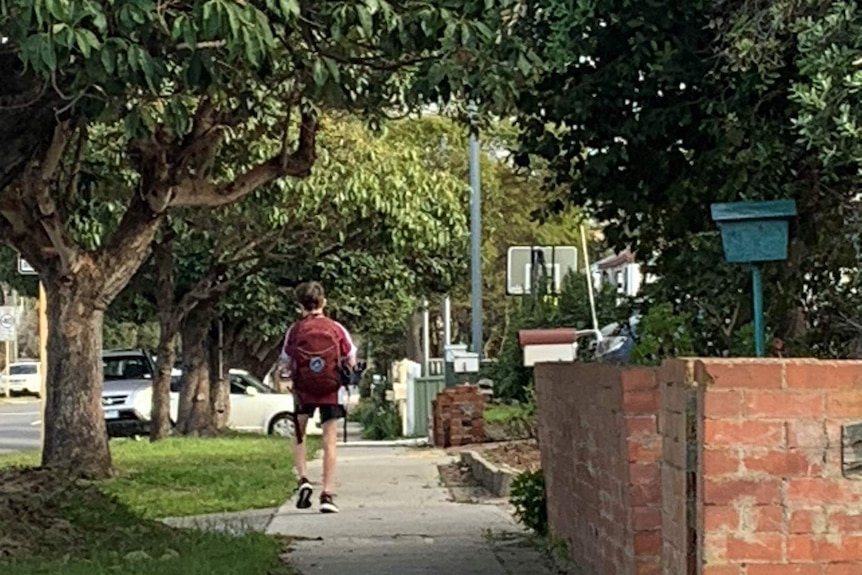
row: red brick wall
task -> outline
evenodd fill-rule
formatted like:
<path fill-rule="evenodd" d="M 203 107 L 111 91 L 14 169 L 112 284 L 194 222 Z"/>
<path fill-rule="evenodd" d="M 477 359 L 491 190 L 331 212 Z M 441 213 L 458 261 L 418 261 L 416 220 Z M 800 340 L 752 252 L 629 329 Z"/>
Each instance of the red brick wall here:
<path fill-rule="evenodd" d="M 544 364 L 536 367 L 541 449 L 552 533 L 568 543 L 572 557 L 586 575 L 621 575 L 659 573 L 666 575 L 862 575 L 862 477 L 846 477 L 843 469 L 845 426 L 862 422 L 862 362 L 820 362 L 812 360 L 675 360 L 658 369 L 622 369 L 594 364 Z M 854 456 L 862 463 L 862 443 Z"/>
<path fill-rule="evenodd" d="M 485 397 L 474 385 L 458 385 L 441 391 L 432 403 L 432 419 L 434 442 L 435 446 L 442 447 L 461 446 L 485 441 L 484 416 Z"/>
<path fill-rule="evenodd" d="M 535 371 L 543 468 L 545 472 L 550 526 L 553 533 L 567 542 L 572 558 L 586 575 L 653 575 L 660 573 L 661 536 L 660 439 L 658 433 L 659 390 L 655 371 L 646 369 L 624 371 L 597 364 L 542 364 Z"/>
<path fill-rule="evenodd" d="M 683 575 L 695 573 L 698 560 L 698 533 L 702 532 L 697 523 L 697 476 L 699 455 L 698 436 L 698 401 L 697 388 L 691 385 L 692 378 L 691 365 L 683 362 L 666 364 L 660 372 L 662 402 L 659 425 L 662 437 L 663 451 L 661 479 L 662 487 L 662 575 Z"/>
<path fill-rule="evenodd" d="M 862 420 L 862 362 L 770 361 L 729 361 L 705 360 L 695 366 L 697 382 L 707 384 L 703 398 L 702 518 L 706 532 L 703 545 L 704 575 L 862 575 L 862 482 L 844 477 L 842 469 L 842 426 Z"/>

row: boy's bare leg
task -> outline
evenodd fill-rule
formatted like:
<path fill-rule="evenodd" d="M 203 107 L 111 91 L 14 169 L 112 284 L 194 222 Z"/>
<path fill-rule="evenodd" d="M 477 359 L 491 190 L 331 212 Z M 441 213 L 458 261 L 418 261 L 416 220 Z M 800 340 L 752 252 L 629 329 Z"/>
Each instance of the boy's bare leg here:
<path fill-rule="evenodd" d="M 308 420 L 308 415 L 298 415 L 297 417 L 299 430 L 294 430 L 294 457 L 296 473 L 298 478 L 307 478 L 306 446 L 304 442 L 306 436 L 306 431 Z M 301 434 L 304 443 L 298 443 L 298 439 Z"/>
<path fill-rule="evenodd" d="M 323 449 L 324 453 L 323 466 L 323 493 L 330 494 L 334 493 L 335 485 L 334 477 L 336 462 L 336 454 L 338 427 L 338 419 L 331 419 L 322 425 L 323 437 Z"/>

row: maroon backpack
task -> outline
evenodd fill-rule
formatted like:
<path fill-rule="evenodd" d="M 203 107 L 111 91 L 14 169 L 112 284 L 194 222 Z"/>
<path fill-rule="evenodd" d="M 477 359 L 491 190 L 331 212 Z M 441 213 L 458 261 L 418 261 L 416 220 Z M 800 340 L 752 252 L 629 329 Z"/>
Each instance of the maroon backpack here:
<path fill-rule="evenodd" d="M 295 324 L 290 333 L 288 344 L 288 352 L 294 362 L 293 381 L 297 391 L 304 396 L 323 397 L 337 392 L 341 384 L 341 365 L 342 359 L 339 329 L 337 324 L 325 316 L 316 315 L 306 317 Z"/>

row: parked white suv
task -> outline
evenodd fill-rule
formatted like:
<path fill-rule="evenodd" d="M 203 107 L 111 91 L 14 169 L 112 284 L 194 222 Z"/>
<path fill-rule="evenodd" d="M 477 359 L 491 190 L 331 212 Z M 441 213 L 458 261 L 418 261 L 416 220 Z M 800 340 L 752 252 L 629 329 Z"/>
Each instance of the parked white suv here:
<path fill-rule="evenodd" d="M 149 355 L 141 350 L 104 351 L 103 362 L 105 379 L 102 401 L 109 437 L 126 437 L 148 434 L 151 417 L 152 389 L 155 366 Z M 283 436 L 293 436 L 292 414 L 294 407 L 293 396 L 289 394 L 278 394 L 245 371 L 231 369 L 229 373 L 231 406 L 228 426 L 232 429 Z M 170 416 L 172 422 L 176 422 L 182 381 L 181 371 L 174 369 L 172 375 L 170 398 Z M 309 426 L 309 434 L 320 433 L 319 427 L 313 424 Z"/>
<path fill-rule="evenodd" d="M 12 394 L 24 393 L 39 396 L 41 391 L 40 362 L 32 360 L 23 360 L 10 364 L 7 376 L 4 372 L 2 376 L 2 388 L 0 392 L 5 393 L 7 389 Z"/>

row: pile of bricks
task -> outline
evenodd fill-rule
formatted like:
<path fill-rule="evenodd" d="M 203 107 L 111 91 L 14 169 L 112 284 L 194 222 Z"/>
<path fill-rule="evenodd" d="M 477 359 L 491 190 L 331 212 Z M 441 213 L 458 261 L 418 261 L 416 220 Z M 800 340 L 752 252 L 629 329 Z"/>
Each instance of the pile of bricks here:
<path fill-rule="evenodd" d="M 434 445 L 438 447 L 456 447 L 485 441 L 484 416 L 485 398 L 476 386 L 468 385 L 459 385 L 444 390 L 434 399 L 432 408 Z"/>

